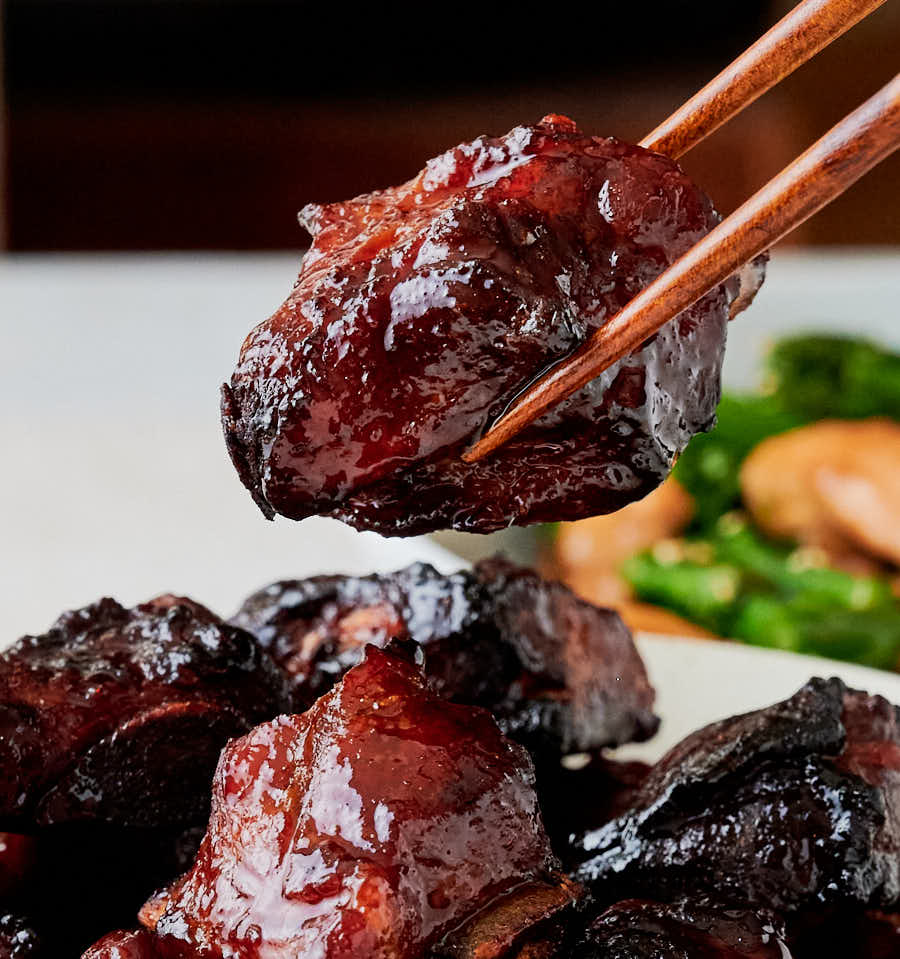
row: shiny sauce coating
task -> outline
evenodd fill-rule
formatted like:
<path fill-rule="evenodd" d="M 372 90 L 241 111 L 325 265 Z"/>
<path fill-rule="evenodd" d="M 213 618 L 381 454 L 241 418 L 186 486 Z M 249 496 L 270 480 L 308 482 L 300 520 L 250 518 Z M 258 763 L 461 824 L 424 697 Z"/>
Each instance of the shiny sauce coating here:
<path fill-rule="evenodd" d="M 312 959 L 395 959 L 418 956 L 466 918 L 523 883 L 549 876 L 555 862 L 540 820 L 530 763 L 523 749 L 504 738 L 487 711 L 446 703 L 428 690 L 420 669 L 403 655 L 370 647 L 365 660 L 304 714 L 280 717 L 227 746 L 214 781 L 211 824 L 192 870 L 159 899 L 144 906 L 143 922 L 154 929 L 164 949 L 187 957 L 206 947 L 211 955 L 246 959 L 306 956 Z"/>
<path fill-rule="evenodd" d="M 672 160 L 614 139 L 586 136 L 566 117 L 552 116 L 498 138 L 481 137 L 431 160 L 419 175 L 402 186 L 302 211 L 300 220 L 314 238 L 293 291 L 276 313 L 249 334 L 230 382 L 223 387 L 223 423 L 232 460 L 263 512 L 298 519 L 318 513 L 389 535 L 408 535 L 446 527 L 483 533 L 513 524 L 566 520 L 616 510 L 652 490 L 693 435 L 712 426 L 720 391 L 720 372 L 731 292 L 719 287 L 662 329 L 653 339 L 552 410 L 499 452 L 475 465 L 463 464 L 459 455 L 538 374 L 573 350 L 718 222 L 711 203 Z"/>

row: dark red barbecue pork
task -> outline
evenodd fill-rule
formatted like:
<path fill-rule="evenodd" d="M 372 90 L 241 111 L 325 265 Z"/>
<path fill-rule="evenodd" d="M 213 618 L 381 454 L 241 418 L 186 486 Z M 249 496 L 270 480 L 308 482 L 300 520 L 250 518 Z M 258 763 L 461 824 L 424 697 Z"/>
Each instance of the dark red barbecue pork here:
<path fill-rule="evenodd" d="M 839 679 L 813 679 L 789 700 L 755 712 L 714 723 L 688 736 L 656 765 L 638 789 L 632 806 L 619 817 L 581 836 L 573 846 L 583 863 L 575 874 L 600 895 L 709 896 L 724 901 L 753 904 L 789 916 L 835 908 L 895 908 L 900 902 L 900 711 L 883 698 L 848 689 Z"/>
<path fill-rule="evenodd" d="M 0 655 L 0 829 L 11 830 L 0 834 L 0 911 L 26 917 L 50 956 L 72 956 L 111 927 L 132 922 L 147 894 L 185 869 L 192 859 L 208 816 L 212 776 L 224 743 L 290 706 L 284 675 L 249 634 L 225 623 L 197 603 L 167 595 L 129 610 L 109 598 L 63 615 L 45 635 L 24 637 Z M 36 937 L 28 929 L 15 932 L 29 948 Z"/>
<path fill-rule="evenodd" d="M 223 622 L 202 606 L 182 597 L 163 596 L 128 611 L 110 598 L 62 615 L 45 635 L 24 637 L 0 655 L 0 828 L 46 826 L 76 821 L 113 822 L 128 826 L 191 825 L 208 810 L 208 784 L 220 750 L 229 737 L 243 733 L 287 707 L 286 682 L 269 657 L 247 633 Z"/>
<path fill-rule="evenodd" d="M 654 693 L 632 638 L 618 614 L 583 601 L 562 584 L 544 580 L 534 572 L 496 558 L 446 577 L 423 563 L 399 571 L 362 577 L 326 576 L 277 582 L 249 596 L 231 622 L 249 631 L 293 679 L 298 711 L 307 708 L 361 658 L 366 643 L 383 646 L 392 638 L 408 638 L 423 646 L 428 680 L 434 691 L 452 701 L 489 708 L 505 733 L 528 747 L 535 754 L 557 760 L 561 755 L 646 739 L 655 732 L 658 722 L 652 711 Z"/>
<path fill-rule="evenodd" d="M 275 314 L 248 335 L 230 383 L 223 386 L 223 422 L 229 450 L 238 472 L 264 513 L 299 519 L 318 513 L 389 535 L 407 535 L 447 527 L 482 533 L 515 524 L 575 519 L 618 509 L 656 487 L 693 434 L 711 427 L 720 391 L 720 370 L 734 284 L 716 289 L 661 330 L 640 352 L 623 359 L 489 458 L 471 466 L 459 455 L 542 370 L 569 353 L 716 224 L 718 218 L 709 201 L 672 160 L 611 138 L 587 137 L 566 117 L 552 116 L 498 138 L 482 137 L 437 156 L 409 183 L 339 203 L 306 206 L 300 220 L 314 237 L 293 292 Z"/>
<path fill-rule="evenodd" d="M 280 717 L 232 743 L 224 750 L 214 782 L 211 823 L 191 872 L 143 909 L 142 922 L 156 933 L 164 956 L 208 956 L 246 959 L 309 956 L 324 959 L 417 959 L 484 909 L 510 911 L 504 904 L 524 896 L 530 903 L 542 889 L 541 916 L 548 916 L 574 899 L 575 887 L 555 875 L 556 862 L 541 824 L 530 761 L 523 749 L 504 738 L 488 712 L 445 702 L 429 691 L 411 648 L 400 652 L 396 645 L 387 651 L 369 647 L 365 660 L 304 714 Z M 519 913 L 525 930 L 535 921 L 530 905 Z M 515 930 L 506 930 L 505 945 L 515 940 Z"/>

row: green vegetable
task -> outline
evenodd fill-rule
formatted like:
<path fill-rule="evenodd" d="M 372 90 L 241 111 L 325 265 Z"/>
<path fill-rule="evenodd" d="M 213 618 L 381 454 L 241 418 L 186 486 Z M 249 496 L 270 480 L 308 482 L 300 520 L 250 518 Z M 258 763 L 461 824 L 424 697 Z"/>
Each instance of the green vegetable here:
<path fill-rule="evenodd" d="M 800 653 L 803 643 L 802 628 L 797 616 L 788 606 L 783 599 L 767 595 L 752 595 L 744 601 L 732 622 L 730 636 L 752 644 Z"/>
<path fill-rule="evenodd" d="M 751 527 L 744 516 L 735 512 L 741 505 L 739 474 L 744 459 L 761 440 L 820 419 L 885 416 L 900 420 L 900 356 L 868 342 L 846 337 L 805 335 L 782 340 L 773 348 L 767 363 L 767 395 L 724 395 L 718 409 L 718 424 L 711 433 L 695 437 L 677 463 L 673 474 L 694 500 L 695 512 L 688 540 L 664 542 L 627 560 L 621 571 L 639 599 L 663 606 L 719 634 L 752 643 L 891 669 L 900 669 L 900 607 L 886 578 L 856 576 L 822 565 L 816 551 L 770 542 Z"/>
<path fill-rule="evenodd" d="M 809 566 L 803 562 L 803 551 L 792 551 L 764 540 L 745 523 L 726 515 L 717 525 L 712 543 L 715 556 L 719 561 L 729 563 L 741 569 L 746 578 L 754 580 L 764 589 L 770 589 L 786 597 L 802 596 L 807 604 L 825 610 L 833 609 L 860 610 L 894 604 L 893 595 L 888 582 L 874 577 L 855 576 L 842 571 L 824 566 Z"/>
<path fill-rule="evenodd" d="M 740 504 L 739 472 L 741 464 L 752 449 L 765 438 L 788 430 L 802 424 L 802 418 L 783 409 L 778 401 L 767 397 L 743 396 L 725 394 L 719 404 L 717 425 L 711 433 L 699 435 L 693 439 L 676 464 L 673 474 L 693 498 L 696 510 L 692 528 L 697 531 L 709 530 L 723 514 Z"/>
<path fill-rule="evenodd" d="M 895 668 L 900 662 L 900 609 L 886 581 L 873 577 L 854 576 L 828 567 L 810 565 L 802 550 L 792 550 L 758 536 L 744 518 L 734 513 L 723 516 L 708 537 L 683 541 L 665 541 L 625 562 L 621 571 L 640 599 L 667 607 L 685 617 L 722 635 L 764 646 L 846 660 L 884 668 Z"/>
<path fill-rule="evenodd" d="M 856 612 L 841 610 L 809 610 L 802 599 L 788 601 L 761 595 L 748 598 L 733 622 L 732 636 L 754 644 L 848 661 L 883 669 L 896 669 L 900 660 L 900 609 L 884 607 Z"/>
<path fill-rule="evenodd" d="M 822 616 L 804 624 L 802 636 L 802 651 L 836 659 L 840 659 L 878 668 L 896 669 L 900 660 L 900 614 L 896 609 L 880 608 L 857 613 L 841 612 Z"/>
<path fill-rule="evenodd" d="M 559 532 L 560 522 L 546 523 L 537 525 L 533 528 L 539 547 L 551 546 L 557 537 Z"/>
<path fill-rule="evenodd" d="M 642 600 L 663 606 L 721 635 L 727 635 L 727 628 L 733 615 L 735 602 L 741 591 L 741 574 L 736 567 L 724 564 L 704 565 L 693 560 L 664 561 L 647 552 L 626 559 L 621 572 Z"/>
<path fill-rule="evenodd" d="M 900 356 L 865 340 L 842 336 L 806 335 L 783 339 L 776 344 L 768 357 L 767 371 L 772 400 L 780 407 L 804 418 L 808 421 L 831 417 L 852 419 L 879 416 L 900 419 Z"/>

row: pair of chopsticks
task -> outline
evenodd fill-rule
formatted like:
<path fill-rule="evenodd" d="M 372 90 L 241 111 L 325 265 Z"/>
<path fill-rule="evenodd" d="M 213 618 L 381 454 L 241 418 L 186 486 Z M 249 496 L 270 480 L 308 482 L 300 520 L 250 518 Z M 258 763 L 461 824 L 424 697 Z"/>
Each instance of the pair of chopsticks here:
<path fill-rule="evenodd" d="M 870 169 L 900 147 L 900 74 L 831 130 L 688 251 L 572 353 L 535 381 L 462 457 L 468 463 L 479 461 L 627 354 L 634 352 L 663 326 L 841 194 Z M 886 0 L 805 0 L 640 143 L 644 147 L 676 158 L 686 152 L 878 7 Z"/>

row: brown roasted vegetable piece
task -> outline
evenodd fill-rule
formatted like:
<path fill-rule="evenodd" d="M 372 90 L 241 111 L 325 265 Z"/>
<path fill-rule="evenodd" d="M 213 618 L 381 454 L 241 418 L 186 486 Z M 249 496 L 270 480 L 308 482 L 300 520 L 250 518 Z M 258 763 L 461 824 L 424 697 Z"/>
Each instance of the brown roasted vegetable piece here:
<path fill-rule="evenodd" d="M 0 827 L 8 829 L 0 856 L 1 901 L 30 918 L 52 955 L 71 954 L 114 926 L 131 923 L 147 894 L 182 871 L 196 850 L 196 830 L 208 817 L 211 780 L 224 743 L 290 706 L 287 685 L 280 670 L 249 634 L 227 624 L 191 600 L 165 596 L 129 610 L 109 599 L 63 615 L 45 635 L 24 637 L 0 655 Z"/>
<path fill-rule="evenodd" d="M 771 707 L 716 723 L 688 736 L 658 763 L 642 786 L 631 809 L 607 825 L 583 835 L 577 844 L 583 862 L 577 873 L 602 899 L 613 888 L 617 894 L 664 896 L 703 895 L 771 908 L 785 915 L 832 905 L 888 908 L 900 898 L 900 730 L 897 709 L 882 698 L 847 689 L 841 681 L 814 679 L 788 700 Z"/>
<path fill-rule="evenodd" d="M 142 923 L 155 931 L 164 955 L 275 959 L 311 955 L 326 959 L 418 959 L 467 920 L 530 885 L 565 892 L 539 912 L 542 919 L 574 900 L 574 887 L 555 873 L 557 865 L 541 823 L 530 760 L 524 749 L 504 738 L 488 712 L 447 702 L 430 692 L 412 651 L 395 647 L 388 651 L 369 646 L 365 659 L 303 715 L 281 716 L 226 747 L 215 777 L 210 825 L 192 870 L 142 910 Z M 530 925 L 536 916 L 524 909 L 520 922 Z"/>
<path fill-rule="evenodd" d="M 420 563 L 394 573 L 360 578 L 334 576 L 275 583 L 248 598 L 231 622 L 251 632 L 293 678 L 299 707 L 306 708 L 360 658 L 365 643 L 383 646 L 391 637 L 408 637 L 424 647 L 429 683 L 436 692 L 455 701 L 490 708 L 505 732 L 537 753 L 553 756 L 645 739 L 654 733 L 659 723 L 652 711 L 654 694 L 630 634 L 617 614 L 579 599 L 563 585 L 544 580 L 531 571 L 495 558 L 474 567 L 447 577 Z"/>
<path fill-rule="evenodd" d="M 566 117 L 550 116 L 501 137 L 481 137 L 436 157 L 411 182 L 340 203 L 306 206 L 300 220 L 314 238 L 292 293 L 274 315 L 250 332 L 222 398 L 223 424 L 231 459 L 263 513 L 299 519 L 318 513 L 388 535 L 409 535 L 447 527 L 483 533 L 516 524 L 576 519 L 611 511 L 639 499 L 659 484 L 691 437 L 714 424 L 732 285 L 716 289 L 663 328 L 639 351 L 621 360 L 490 457 L 470 466 L 459 455 L 539 373 L 571 352 L 719 222 L 709 200 L 672 160 L 614 139 L 586 136 Z"/>
<path fill-rule="evenodd" d="M 772 917 L 747 910 L 686 901 L 667 904 L 651 901 L 632 900 L 618 903 L 605 911 L 591 923 L 573 947 L 565 952 L 566 959 L 696 959 L 791 959 L 780 922 Z"/>
<path fill-rule="evenodd" d="M 824 548 L 828 553 L 841 557 L 855 554 L 896 564 L 900 561 L 900 424 L 888 419 L 855 420 L 823 420 L 768 438 L 754 448 L 740 469 L 741 494 L 757 525 L 768 535 Z"/>

